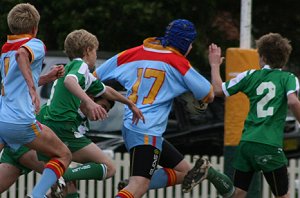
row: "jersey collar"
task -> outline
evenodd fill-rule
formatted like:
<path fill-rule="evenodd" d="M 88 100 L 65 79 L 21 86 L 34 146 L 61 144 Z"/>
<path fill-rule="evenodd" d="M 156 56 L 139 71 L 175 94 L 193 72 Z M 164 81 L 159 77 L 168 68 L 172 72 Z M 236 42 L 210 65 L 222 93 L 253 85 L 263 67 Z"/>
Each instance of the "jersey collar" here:
<path fill-rule="evenodd" d="M 29 34 L 22 34 L 18 35 L 8 35 L 7 38 L 7 43 L 13 43 L 21 41 L 26 40 L 33 38 L 33 35 Z"/>
<path fill-rule="evenodd" d="M 173 48 L 168 46 L 164 47 L 161 45 L 159 40 L 156 40 L 156 37 L 152 37 L 145 39 L 143 42 L 143 48 L 147 51 L 152 51 L 162 53 L 172 53 L 172 52 L 177 54 L 181 56 L 183 56 L 179 51 Z"/>
<path fill-rule="evenodd" d="M 269 65 L 264 65 L 262 69 L 271 69 Z"/>
<path fill-rule="evenodd" d="M 272 68 L 268 65 L 264 65 L 262 69 L 267 69 L 271 70 Z M 275 70 L 283 70 L 280 68 L 274 68 L 276 69 L 272 69 Z"/>
<path fill-rule="evenodd" d="M 83 61 L 83 59 L 81 58 L 75 58 L 72 60 Z"/>

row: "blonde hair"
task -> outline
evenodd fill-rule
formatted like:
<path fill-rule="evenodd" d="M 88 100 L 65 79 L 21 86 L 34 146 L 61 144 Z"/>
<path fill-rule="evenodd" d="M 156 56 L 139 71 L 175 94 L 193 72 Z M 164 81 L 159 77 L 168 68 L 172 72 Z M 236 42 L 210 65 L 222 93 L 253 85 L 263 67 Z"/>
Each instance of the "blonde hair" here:
<path fill-rule="evenodd" d="M 65 52 L 67 55 L 71 60 L 75 58 L 83 58 L 85 54 L 85 53 L 88 49 L 92 50 L 93 49 L 97 49 L 99 45 L 99 44 L 98 40 L 96 36 L 83 29 L 79 29 L 81 30 L 75 30 L 68 34 L 65 40 L 64 44 L 64 48 Z"/>
<path fill-rule="evenodd" d="M 7 22 L 10 30 L 13 34 L 22 34 L 31 33 L 33 29 L 33 28 L 37 28 L 40 20 L 40 16 L 39 13 L 34 6 L 28 3 L 20 3 L 13 7 L 8 14 L 7 18 Z"/>

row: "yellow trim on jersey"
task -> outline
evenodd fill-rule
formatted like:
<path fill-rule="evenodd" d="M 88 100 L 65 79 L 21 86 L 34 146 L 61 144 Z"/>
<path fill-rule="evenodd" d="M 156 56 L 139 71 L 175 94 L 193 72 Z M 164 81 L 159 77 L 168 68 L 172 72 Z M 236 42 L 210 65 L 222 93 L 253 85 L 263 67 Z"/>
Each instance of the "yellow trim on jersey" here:
<path fill-rule="evenodd" d="M 145 144 L 149 144 L 149 137 L 150 136 L 146 135 L 144 137 L 144 142 Z"/>
<path fill-rule="evenodd" d="M 9 40 L 13 40 L 11 41 L 20 39 L 25 38 L 33 38 L 33 35 L 29 34 L 22 34 L 18 35 L 8 35 L 7 38 Z"/>
<path fill-rule="evenodd" d="M 211 86 L 210 89 L 209 93 L 204 97 L 201 101 L 205 103 L 208 103 L 209 98 L 214 97 L 212 95 L 214 94 L 213 90 L 213 86 Z"/>
<path fill-rule="evenodd" d="M 27 49 L 30 54 L 30 63 L 32 63 L 33 62 L 35 57 L 34 58 L 34 54 L 30 47 L 29 47 L 25 45 L 20 46 L 23 47 Z"/>
<path fill-rule="evenodd" d="M 37 136 L 41 135 L 40 134 L 40 132 L 37 127 L 35 123 L 34 123 L 30 125 L 32 126 L 31 127 L 33 131 L 36 135 Z"/>
<path fill-rule="evenodd" d="M 125 50 L 119 53 L 118 54 L 117 56 L 119 57 L 120 56 L 128 50 Z"/>

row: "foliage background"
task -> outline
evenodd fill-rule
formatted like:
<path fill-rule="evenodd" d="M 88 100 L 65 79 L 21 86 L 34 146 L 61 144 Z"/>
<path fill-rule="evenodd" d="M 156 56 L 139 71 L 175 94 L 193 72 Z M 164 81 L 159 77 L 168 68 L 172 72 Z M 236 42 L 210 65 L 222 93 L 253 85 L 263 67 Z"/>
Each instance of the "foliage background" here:
<path fill-rule="evenodd" d="M 118 52 L 131 47 L 141 44 L 144 39 L 151 36 L 160 36 L 164 34 L 164 30 L 168 23 L 174 19 L 183 18 L 191 20 L 196 26 L 199 33 L 192 52 L 189 57 L 194 67 L 195 67 L 205 74 L 209 74 L 209 68 L 207 62 L 207 47 L 212 42 L 219 44 L 224 52 L 229 47 L 239 47 L 240 4 L 240 0 L 138 0 L 36 0 L 20 1 L 22 0 L 0 0 L 0 43 L 3 44 L 9 31 L 6 20 L 7 13 L 16 4 L 22 2 L 28 2 L 36 6 L 41 15 L 38 37 L 43 40 L 46 45 L 48 50 L 62 50 L 64 39 L 68 33 L 75 29 L 83 28 L 91 32 L 97 36 L 100 42 L 100 51 Z M 300 51 L 300 15 L 298 11 L 300 7 L 300 2 L 296 0 L 278 0 L 274 1 L 268 0 L 261 1 L 257 0 L 253 0 L 252 5 L 252 24 L 253 46 L 254 48 L 254 41 L 264 34 L 270 32 L 277 32 L 290 39 L 294 49 L 288 66 L 292 68 L 297 72 L 299 71 L 298 67 L 300 60 L 297 55 Z"/>

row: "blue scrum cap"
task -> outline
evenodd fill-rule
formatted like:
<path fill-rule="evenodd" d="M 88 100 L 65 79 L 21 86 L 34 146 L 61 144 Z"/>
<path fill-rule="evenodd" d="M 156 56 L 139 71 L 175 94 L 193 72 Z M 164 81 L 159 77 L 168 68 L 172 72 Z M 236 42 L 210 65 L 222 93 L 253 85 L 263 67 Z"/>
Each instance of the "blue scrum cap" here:
<path fill-rule="evenodd" d="M 173 21 L 167 26 L 164 37 L 158 37 L 157 39 L 161 41 L 161 43 L 164 47 L 168 46 L 172 46 L 176 48 L 184 55 L 187 51 L 191 43 L 195 40 L 197 33 L 195 27 L 193 23 L 187 20 L 183 19 L 178 19 Z"/>

